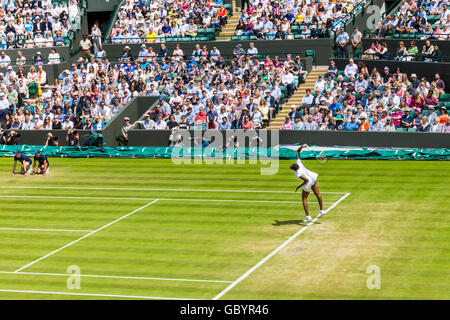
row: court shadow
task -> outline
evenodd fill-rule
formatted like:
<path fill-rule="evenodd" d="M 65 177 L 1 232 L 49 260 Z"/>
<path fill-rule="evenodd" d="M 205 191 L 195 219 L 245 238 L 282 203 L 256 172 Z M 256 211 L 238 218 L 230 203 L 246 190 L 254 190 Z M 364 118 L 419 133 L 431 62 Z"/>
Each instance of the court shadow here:
<path fill-rule="evenodd" d="M 291 225 L 305 225 L 303 221 L 304 220 L 292 220 L 282 221 L 274 220 L 273 226 Z"/>
<path fill-rule="evenodd" d="M 308 224 L 302 221 L 304 220 L 290 220 L 282 221 L 274 220 L 273 226 L 291 225 L 307 226 L 306 225 Z M 321 223 L 317 221 L 313 224 L 321 224 Z"/>

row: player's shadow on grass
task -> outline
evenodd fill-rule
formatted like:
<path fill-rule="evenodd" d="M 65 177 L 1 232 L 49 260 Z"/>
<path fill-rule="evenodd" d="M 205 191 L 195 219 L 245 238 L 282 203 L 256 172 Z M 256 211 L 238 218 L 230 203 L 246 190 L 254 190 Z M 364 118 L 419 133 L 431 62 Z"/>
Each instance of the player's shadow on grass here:
<path fill-rule="evenodd" d="M 290 220 L 282 221 L 274 220 L 273 226 L 291 225 L 293 225 L 306 226 L 307 224 L 308 223 L 304 223 L 303 220 Z M 321 223 L 316 221 L 315 224 L 319 224 Z"/>

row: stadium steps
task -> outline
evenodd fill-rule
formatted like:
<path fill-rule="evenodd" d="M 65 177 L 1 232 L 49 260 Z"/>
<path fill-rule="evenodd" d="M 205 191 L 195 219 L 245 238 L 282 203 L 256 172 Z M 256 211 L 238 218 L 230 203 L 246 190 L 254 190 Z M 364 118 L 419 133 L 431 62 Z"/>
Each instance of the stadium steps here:
<path fill-rule="evenodd" d="M 232 3 L 233 12 L 231 16 L 229 16 L 228 20 L 226 25 L 222 27 L 221 31 L 219 35 L 216 40 L 221 41 L 229 41 L 234 34 L 235 36 L 235 30 L 239 20 L 240 13 L 241 12 L 237 10 L 236 2 L 237 1 L 233 0 Z"/>
<path fill-rule="evenodd" d="M 315 83 L 319 75 L 327 72 L 329 66 L 318 66 L 312 69 L 308 74 L 305 80 L 305 83 L 301 84 L 296 90 L 290 99 L 283 104 L 280 111 L 274 119 L 270 123 L 267 129 L 280 129 L 280 127 L 285 120 L 285 118 L 291 110 L 292 106 L 298 107 L 301 103 L 303 97 L 306 93 L 306 89 L 311 89 L 312 92 L 314 92 Z"/>

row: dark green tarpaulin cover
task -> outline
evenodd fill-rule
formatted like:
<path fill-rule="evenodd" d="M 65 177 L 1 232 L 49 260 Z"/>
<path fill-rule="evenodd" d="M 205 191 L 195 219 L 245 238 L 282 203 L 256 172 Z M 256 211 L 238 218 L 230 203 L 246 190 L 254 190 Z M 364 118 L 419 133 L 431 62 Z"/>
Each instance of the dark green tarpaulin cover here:
<path fill-rule="evenodd" d="M 13 157 L 14 151 L 19 150 L 29 155 L 34 155 L 34 151 L 39 149 L 44 153 L 51 157 L 84 158 L 171 158 L 172 156 L 181 157 L 185 154 L 190 154 L 197 158 L 201 157 L 202 153 L 204 158 L 235 158 L 239 159 L 277 157 L 281 159 L 296 159 L 296 153 L 295 148 L 283 147 L 272 149 L 237 148 L 234 150 L 229 149 L 224 152 L 209 148 L 193 148 L 187 149 L 171 147 L 106 147 L 102 148 L 92 147 L 74 147 L 32 146 L 23 145 L 17 146 L 0 145 L 0 156 L 5 157 Z M 315 159 L 319 158 L 336 159 L 363 159 L 396 160 L 450 160 L 450 149 L 418 149 L 380 148 L 347 148 L 343 147 L 330 150 L 325 149 L 321 150 L 306 150 L 302 152 L 302 159 Z"/>

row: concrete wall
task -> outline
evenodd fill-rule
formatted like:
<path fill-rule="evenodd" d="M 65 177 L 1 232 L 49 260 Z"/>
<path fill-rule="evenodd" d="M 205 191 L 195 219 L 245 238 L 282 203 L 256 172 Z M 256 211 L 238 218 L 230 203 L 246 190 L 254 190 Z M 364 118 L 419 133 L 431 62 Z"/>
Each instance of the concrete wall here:
<path fill-rule="evenodd" d="M 355 59 L 355 63 L 362 61 L 368 68 L 370 73 L 371 68 L 376 67 L 380 73 L 383 72 L 383 67 L 388 66 L 391 72 L 395 72 L 396 67 L 400 67 L 401 72 L 407 73 L 409 77 L 412 73 L 416 73 L 419 78 L 423 76 L 430 80 L 434 79 L 434 74 L 439 73 L 442 79 L 443 79 L 447 86 L 450 85 L 450 73 L 445 71 L 450 70 L 450 63 L 441 63 L 411 62 L 402 62 L 390 60 L 359 60 Z M 339 70 L 343 70 L 348 63 L 348 59 L 342 59 L 330 59 L 335 61 L 336 65 Z"/>
<path fill-rule="evenodd" d="M 65 139 L 67 134 L 67 130 L 14 130 L 22 135 L 19 141 L 20 144 L 33 145 L 44 145 L 47 139 L 48 133 L 51 132 L 53 136 L 58 137 L 59 145 L 62 146 L 67 146 Z M 89 130 L 78 130 L 80 137 L 80 145 L 84 142 L 85 137 L 89 136 Z"/>
<path fill-rule="evenodd" d="M 378 132 L 359 132 L 337 131 L 305 131 L 283 130 L 268 130 L 268 139 L 270 139 L 270 135 L 277 131 L 279 135 L 279 144 L 294 144 L 298 142 L 321 146 L 332 146 L 336 145 L 349 146 L 384 147 L 403 147 L 426 148 L 450 148 L 450 135 L 445 133 L 406 133 L 396 132 L 392 133 Z M 136 146 L 167 146 L 169 141 L 170 131 L 156 130 L 129 130 L 129 145 Z M 194 131 L 191 130 L 191 136 L 194 137 Z M 226 136 L 225 132 L 222 132 L 224 137 Z"/>
<path fill-rule="evenodd" d="M 116 136 L 120 134 L 121 129 L 124 123 L 123 118 L 128 116 L 130 119 L 130 124 L 141 118 L 144 113 L 151 108 L 158 99 L 158 97 L 134 97 L 128 105 L 119 112 L 104 128 L 102 133 L 104 137 L 106 143 L 110 146 L 117 146 Z"/>
<path fill-rule="evenodd" d="M 53 48 L 58 52 L 61 58 L 62 63 L 49 65 L 50 64 L 44 64 L 44 69 L 47 74 L 48 84 L 53 85 L 55 80 L 64 69 L 70 69 L 70 64 L 71 60 L 70 53 L 70 46 L 61 46 L 59 47 L 41 48 L 17 49 L 0 50 L 5 52 L 11 59 L 11 65 L 16 72 L 20 68 L 16 66 L 17 52 L 21 51 L 23 56 L 27 59 L 32 60 L 38 51 L 41 52 L 42 57 L 46 60 L 48 59 L 48 56 Z M 32 65 L 31 64 L 32 61 L 27 61 L 27 65 L 23 66 L 24 71 L 27 73 Z M 0 72 L 5 73 L 7 70 L 7 68 L 0 68 Z"/>
<path fill-rule="evenodd" d="M 426 40 L 402 39 L 381 39 L 380 42 L 386 42 L 388 49 L 391 54 L 392 58 L 396 56 L 396 53 L 399 46 L 399 41 L 403 41 L 406 47 L 410 47 L 410 42 L 414 40 L 419 48 L 419 54 L 420 54 L 424 45 Z M 441 61 L 450 62 L 450 41 L 434 40 L 430 40 L 431 44 L 433 45 L 437 44 L 443 55 L 444 56 L 448 56 Z M 367 50 L 374 41 L 374 39 L 364 38 L 362 41 L 363 46 L 363 50 Z"/>
<path fill-rule="evenodd" d="M 392 133 L 378 132 L 359 132 L 337 131 L 306 131 L 267 130 L 267 140 L 270 144 L 271 135 L 276 131 L 279 133 L 279 144 L 294 144 L 299 142 L 321 146 L 332 146 L 336 145 L 347 146 L 386 147 L 413 148 L 450 148 L 450 134 L 444 133 L 411 133 L 396 132 Z M 170 133 L 170 130 L 141 130 L 135 129 L 129 131 L 129 146 L 167 146 Z M 117 146 L 115 136 L 119 134 L 123 121 L 124 116 L 129 116 L 132 123 L 139 118 L 139 114 L 145 112 L 148 108 L 140 109 L 128 110 L 128 112 L 121 114 L 116 125 L 110 127 L 110 132 L 105 128 L 102 133 L 108 146 Z M 45 130 L 33 131 L 20 130 L 21 136 L 20 144 L 35 145 L 44 145 L 49 131 Z M 52 134 L 57 136 L 62 146 L 66 145 L 65 140 L 67 132 L 64 130 L 52 130 Z M 81 142 L 84 135 L 88 135 L 88 131 L 79 130 Z M 222 131 L 224 139 L 226 136 L 225 132 Z M 191 129 L 191 137 L 195 136 Z"/>
<path fill-rule="evenodd" d="M 329 59 L 332 55 L 332 39 L 317 39 L 313 40 L 274 40 L 270 41 L 266 40 L 253 41 L 261 54 L 272 54 L 303 53 L 307 50 L 314 50 L 316 55 L 317 65 L 327 65 Z M 199 43 L 201 46 L 206 45 L 209 51 L 215 46 L 224 54 L 231 55 L 237 44 L 242 44 L 244 49 L 248 49 L 250 41 L 206 41 L 204 42 L 183 42 L 179 44 L 185 54 L 189 55 L 193 52 L 196 43 Z M 104 43 L 104 47 L 108 57 L 119 57 L 123 55 L 123 50 L 126 45 L 113 45 Z M 141 44 L 132 44 L 127 46 L 129 46 L 133 54 L 137 56 L 140 49 Z M 166 45 L 171 55 L 177 43 L 166 43 Z M 146 45 L 152 47 L 156 53 L 160 47 L 160 43 L 152 43 Z"/>
<path fill-rule="evenodd" d="M 47 84 L 52 85 L 54 84 L 55 79 L 57 79 L 60 73 L 65 69 L 70 69 L 70 65 L 67 61 L 59 64 L 47 64 L 43 65 L 43 68 L 47 75 Z M 25 72 L 25 76 L 27 74 L 32 66 L 33 65 L 25 65 L 22 67 Z M 20 67 L 14 65 L 12 67 L 15 72 L 17 72 Z M 7 72 L 7 68 L 0 68 L 0 72 L 5 73 Z"/>
<path fill-rule="evenodd" d="M 88 30 L 88 26 L 87 11 L 83 17 L 82 16 L 80 29 L 75 32 L 74 34 L 71 51 L 70 52 L 72 56 L 79 52 L 80 50 L 80 43 L 83 34 L 90 34 L 90 30 Z"/>
<path fill-rule="evenodd" d="M 121 1 L 122 0 L 88 0 L 88 12 L 105 11 L 111 11 L 113 10 L 115 5 Z"/>
<path fill-rule="evenodd" d="M 69 46 L 60 46 L 58 47 L 54 47 L 46 48 L 48 47 L 40 48 L 28 48 L 0 50 L 0 52 L 3 52 L 10 57 L 12 61 L 12 65 L 15 65 L 17 57 L 17 51 L 21 51 L 23 56 L 27 59 L 32 59 L 39 50 L 44 59 L 48 59 L 48 56 L 53 48 L 58 52 L 61 58 L 64 62 L 70 61 L 70 50 Z"/>

